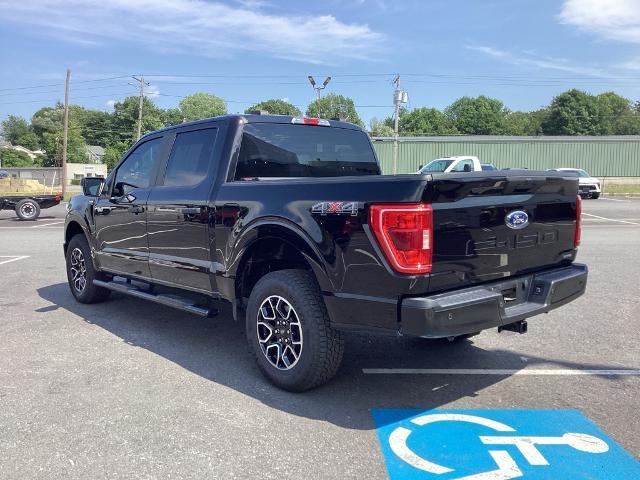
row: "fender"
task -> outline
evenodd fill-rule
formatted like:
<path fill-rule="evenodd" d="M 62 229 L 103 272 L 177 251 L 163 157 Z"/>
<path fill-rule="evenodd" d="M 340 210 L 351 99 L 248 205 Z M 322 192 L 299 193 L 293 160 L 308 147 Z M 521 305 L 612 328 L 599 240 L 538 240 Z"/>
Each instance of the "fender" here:
<path fill-rule="evenodd" d="M 231 248 L 232 253 L 226 265 L 224 276 L 235 278 L 237 271 L 241 264 L 244 254 L 255 242 L 267 238 L 279 238 L 298 249 L 309 263 L 322 291 L 335 291 L 335 287 L 328 274 L 325 262 L 317 246 L 305 231 L 296 224 L 285 218 L 272 216 L 261 218 L 247 225 L 242 231 Z"/>

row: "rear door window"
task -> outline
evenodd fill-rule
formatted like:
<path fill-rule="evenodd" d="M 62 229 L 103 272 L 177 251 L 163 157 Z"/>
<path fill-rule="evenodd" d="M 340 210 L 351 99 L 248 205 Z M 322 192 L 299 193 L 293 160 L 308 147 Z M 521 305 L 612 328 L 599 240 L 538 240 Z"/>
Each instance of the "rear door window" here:
<path fill-rule="evenodd" d="M 234 179 L 243 180 L 265 177 L 277 178 L 302 177 L 328 177 L 358 175 L 380 175 L 380 169 L 366 133 L 359 130 L 317 126 L 268 123 L 252 123 L 245 126 Z"/>
<path fill-rule="evenodd" d="M 217 130 L 216 127 L 179 133 L 176 136 L 166 169 L 164 181 L 164 186 L 193 186 L 198 184 L 207 177 L 211 163 L 213 160 L 213 152 Z"/>

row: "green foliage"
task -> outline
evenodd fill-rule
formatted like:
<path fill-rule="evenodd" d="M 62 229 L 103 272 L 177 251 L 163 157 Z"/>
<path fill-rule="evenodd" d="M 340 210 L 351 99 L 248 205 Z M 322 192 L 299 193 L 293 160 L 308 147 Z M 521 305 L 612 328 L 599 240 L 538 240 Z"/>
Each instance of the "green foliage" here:
<path fill-rule="evenodd" d="M 117 142 L 108 146 L 105 150 L 105 154 L 103 158 L 103 162 L 107 165 L 108 170 L 111 170 L 119 161 L 130 146 L 127 142 Z"/>
<path fill-rule="evenodd" d="M 383 121 L 373 117 L 370 122 L 370 132 L 369 132 L 372 137 L 389 137 L 394 136 L 394 129 Z"/>
<path fill-rule="evenodd" d="M 357 112 L 353 101 L 351 98 L 331 93 L 321 98 L 320 103 L 320 113 L 322 118 L 338 118 L 343 119 L 348 122 L 356 124 L 360 126 L 364 125 Z M 309 105 L 306 112 L 306 116 L 314 117 L 318 116 L 318 106 L 316 101 L 312 101 Z"/>
<path fill-rule="evenodd" d="M 184 122 L 185 120 L 181 111 L 177 108 L 171 108 L 164 111 L 164 122 L 165 126 L 177 125 Z"/>
<path fill-rule="evenodd" d="M 137 139 L 137 123 L 139 108 L 139 97 L 130 96 L 121 102 L 115 103 L 112 118 L 112 126 L 113 134 L 108 144 L 120 142 L 131 144 Z M 163 110 L 158 107 L 149 99 L 145 97 L 143 101 L 143 110 L 142 133 L 143 135 L 159 129 L 165 126 L 164 119 L 165 115 Z"/>
<path fill-rule="evenodd" d="M 548 113 L 546 109 L 536 110 L 538 111 L 526 112 L 509 112 L 505 118 L 505 128 L 504 132 L 506 135 L 523 136 L 538 136 L 543 134 L 542 124 L 544 121 Z"/>
<path fill-rule="evenodd" d="M 18 116 L 10 115 L 1 124 L 2 136 L 13 145 L 19 145 L 32 150 L 37 150 L 39 146 L 38 138 L 31 126 L 24 118 Z"/>
<path fill-rule="evenodd" d="M 405 111 L 400 114 L 399 123 L 399 131 L 401 135 L 446 135 L 459 133 L 453 122 L 439 110 L 432 108 L 422 107 L 409 111 Z"/>
<path fill-rule="evenodd" d="M 499 100 L 483 96 L 473 98 L 465 96 L 457 100 L 445 109 L 445 114 L 454 125 L 460 133 L 465 134 L 479 135 L 502 134 L 505 130 L 505 119 L 507 112 L 502 102 Z"/>
<path fill-rule="evenodd" d="M 96 145 L 105 147 L 113 141 L 112 122 L 112 115 L 107 112 L 99 110 L 88 109 L 75 105 L 70 105 L 69 110 L 70 124 L 75 125 L 79 130 L 88 145 Z"/>
<path fill-rule="evenodd" d="M 549 114 L 546 120 L 543 124 L 543 130 L 546 135 L 597 135 L 598 109 L 597 98 L 577 89 L 573 89 L 559 95 L 553 99 L 549 108 Z"/>
<path fill-rule="evenodd" d="M 2 148 L 0 151 L 0 164 L 3 168 L 18 167 L 27 167 L 40 166 L 25 153 L 6 148 Z"/>
<path fill-rule="evenodd" d="M 281 99 L 270 99 L 256 104 L 246 109 L 244 113 L 249 113 L 253 111 L 266 111 L 270 114 L 276 115 L 280 115 L 301 116 L 301 111 L 297 107 L 290 103 Z"/>
<path fill-rule="evenodd" d="M 211 94 L 201 92 L 193 94 L 183 98 L 179 104 L 180 111 L 185 121 L 192 121 L 226 114 L 226 106 L 223 99 Z"/>

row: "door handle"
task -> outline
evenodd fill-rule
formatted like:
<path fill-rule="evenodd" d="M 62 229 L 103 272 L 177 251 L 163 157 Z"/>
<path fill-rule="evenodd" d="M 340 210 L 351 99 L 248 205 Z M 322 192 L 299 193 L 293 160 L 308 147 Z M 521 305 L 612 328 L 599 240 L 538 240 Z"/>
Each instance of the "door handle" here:
<path fill-rule="evenodd" d="M 112 207 L 108 206 L 95 206 L 94 209 L 97 214 L 107 214 L 111 212 Z"/>
<path fill-rule="evenodd" d="M 137 214 L 145 212 L 144 211 L 144 207 L 136 205 L 128 208 L 128 211 L 137 215 Z"/>

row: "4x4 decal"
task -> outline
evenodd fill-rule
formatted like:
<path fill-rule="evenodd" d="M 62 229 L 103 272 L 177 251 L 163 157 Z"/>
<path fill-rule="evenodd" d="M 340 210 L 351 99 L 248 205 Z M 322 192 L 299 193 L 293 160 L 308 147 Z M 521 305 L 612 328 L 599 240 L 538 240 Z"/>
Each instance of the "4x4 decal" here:
<path fill-rule="evenodd" d="M 329 201 L 331 202 L 319 202 L 312 206 L 311 211 L 312 213 L 324 215 L 329 214 L 348 214 L 355 217 L 358 213 L 358 202 L 349 201 L 351 202 Z"/>

